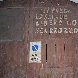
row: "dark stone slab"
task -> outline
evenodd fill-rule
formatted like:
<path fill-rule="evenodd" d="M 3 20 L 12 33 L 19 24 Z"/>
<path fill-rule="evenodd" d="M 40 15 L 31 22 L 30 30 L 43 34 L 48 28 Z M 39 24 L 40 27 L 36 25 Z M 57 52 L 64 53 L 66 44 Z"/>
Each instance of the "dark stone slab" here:
<path fill-rule="evenodd" d="M 16 40 L 14 41 L 19 41 L 23 40 L 23 36 L 24 22 L 24 9 L 22 8 L 11 8 L 7 9 L 5 8 L 3 9 L 4 8 L 0 9 L 0 42 L 5 41 L 11 41 Z"/>

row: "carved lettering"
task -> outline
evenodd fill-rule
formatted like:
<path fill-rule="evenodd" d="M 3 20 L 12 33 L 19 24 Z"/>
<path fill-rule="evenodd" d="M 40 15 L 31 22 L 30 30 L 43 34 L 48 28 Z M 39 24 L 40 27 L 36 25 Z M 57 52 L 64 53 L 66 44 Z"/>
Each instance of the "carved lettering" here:
<path fill-rule="evenodd" d="M 46 7 L 44 8 L 37 8 L 38 12 L 36 12 L 35 17 L 35 33 L 45 34 L 50 33 L 58 34 L 56 33 L 62 34 L 60 33 L 66 34 L 71 33 L 69 34 L 78 33 L 78 25 L 77 16 L 74 16 L 74 19 L 72 15 L 71 15 L 73 11 L 74 10 L 64 7 Z M 48 31 L 49 29 L 49 33 Z"/>

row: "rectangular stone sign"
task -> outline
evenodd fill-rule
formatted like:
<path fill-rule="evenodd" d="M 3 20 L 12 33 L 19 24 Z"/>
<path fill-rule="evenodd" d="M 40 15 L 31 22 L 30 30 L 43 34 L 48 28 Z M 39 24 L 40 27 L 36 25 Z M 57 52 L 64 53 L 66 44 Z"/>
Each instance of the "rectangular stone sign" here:
<path fill-rule="evenodd" d="M 23 35 L 24 29 L 23 31 L 24 27 L 24 8 L 0 8 L 0 42 L 7 41 L 11 41 L 15 40 L 16 41 L 21 41 L 23 39 Z"/>

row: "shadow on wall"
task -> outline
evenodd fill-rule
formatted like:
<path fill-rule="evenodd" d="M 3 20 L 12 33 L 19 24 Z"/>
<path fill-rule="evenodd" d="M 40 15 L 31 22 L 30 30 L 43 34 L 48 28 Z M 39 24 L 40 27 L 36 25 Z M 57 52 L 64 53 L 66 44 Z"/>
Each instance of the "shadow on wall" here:
<path fill-rule="evenodd" d="M 18 6 L 28 6 L 28 4 L 29 4 L 31 0 L 2 0 L 4 1 L 0 1 L 0 7 L 10 7 L 8 6 L 12 7 L 15 6 L 13 7 Z"/>
<path fill-rule="evenodd" d="M 0 45 L 0 78 L 4 78 L 4 74 L 6 73 L 6 69 L 7 57 L 5 49 L 5 45 Z"/>
<path fill-rule="evenodd" d="M 24 6 L 28 7 L 32 5 L 33 3 L 37 4 L 40 3 L 42 4 L 45 3 L 43 4 L 47 3 L 51 3 L 55 4 L 59 3 L 61 5 L 70 4 L 74 5 L 78 5 L 78 0 L 2 0 L 4 1 L 0 1 L 0 7 L 11 7 L 15 6 L 13 7 L 18 6 L 19 7 L 20 6 Z"/>

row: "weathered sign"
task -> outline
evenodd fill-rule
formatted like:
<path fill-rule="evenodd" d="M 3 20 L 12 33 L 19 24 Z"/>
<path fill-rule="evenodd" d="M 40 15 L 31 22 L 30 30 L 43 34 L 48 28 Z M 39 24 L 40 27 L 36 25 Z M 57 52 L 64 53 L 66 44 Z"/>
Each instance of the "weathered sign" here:
<path fill-rule="evenodd" d="M 14 41 L 12 40 L 18 41 L 22 41 L 23 39 L 23 37 L 24 25 L 25 27 L 24 22 L 24 9 L 22 8 L 8 8 L 10 9 L 4 8 L 0 8 L 0 42 L 9 41 Z"/>
<path fill-rule="evenodd" d="M 41 41 L 36 41 L 38 42 L 30 42 L 30 48 L 29 59 L 29 63 L 38 62 L 36 63 L 41 63 Z"/>

